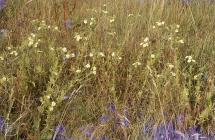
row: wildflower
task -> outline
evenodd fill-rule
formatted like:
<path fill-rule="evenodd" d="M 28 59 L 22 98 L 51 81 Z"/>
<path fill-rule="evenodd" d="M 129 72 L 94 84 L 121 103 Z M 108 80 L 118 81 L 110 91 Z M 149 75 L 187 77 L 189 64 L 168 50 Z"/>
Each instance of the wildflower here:
<path fill-rule="evenodd" d="M 0 40 L 2 38 L 3 39 L 8 37 L 9 33 L 10 32 L 6 29 L 0 29 Z"/>
<path fill-rule="evenodd" d="M 72 53 L 71 56 L 73 59 L 75 57 L 75 53 Z"/>
<path fill-rule="evenodd" d="M 81 73 L 81 70 L 79 69 L 75 71 L 77 72 L 75 73 Z"/>
<path fill-rule="evenodd" d="M 168 67 L 171 69 L 175 68 L 174 67 L 174 65 L 170 63 L 168 63 Z"/>
<path fill-rule="evenodd" d="M 66 54 L 65 58 L 68 59 L 70 58 L 70 54 Z"/>
<path fill-rule="evenodd" d="M 119 60 L 122 60 L 122 57 L 118 57 Z"/>
<path fill-rule="evenodd" d="M 108 103 L 107 108 L 109 111 L 114 112 L 116 111 L 116 107 L 114 103 L 113 102 L 109 102 L 111 103 Z"/>
<path fill-rule="evenodd" d="M 155 55 L 153 54 L 151 54 L 151 58 L 154 59 L 155 57 Z"/>
<path fill-rule="evenodd" d="M 176 116 L 176 120 L 178 124 L 184 123 L 182 122 L 186 119 L 185 118 L 183 114 L 180 114 Z"/>
<path fill-rule="evenodd" d="M 6 6 L 6 0 L 0 0 L 0 10 L 4 9 Z"/>
<path fill-rule="evenodd" d="M 50 108 L 49 106 L 49 111 L 53 111 L 54 109 L 52 105 Z"/>
<path fill-rule="evenodd" d="M 153 25 L 152 28 L 155 29 L 157 27 Z"/>
<path fill-rule="evenodd" d="M 136 62 L 132 64 L 135 68 L 141 65 L 141 63 L 140 62 Z"/>
<path fill-rule="evenodd" d="M 169 37 L 168 40 L 171 41 L 172 39 L 172 37 Z"/>
<path fill-rule="evenodd" d="M 176 28 L 180 28 L 180 24 L 179 26 L 177 23 Z"/>
<path fill-rule="evenodd" d="M 2 83 L 3 82 L 7 81 L 7 79 L 8 78 L 4 77 L 2 78 L 1 79 Z"/>
<path fill-rule="evenodd" d="M 82 38 L 82 37 L 78 34 L 76 34 L 74 38 L 75 38 L 78 43 Z"/>
<path fill-rule="evenodd" d="M 149 42 L 149 37 L 146 37 L 144 40 L 144 42 Z"/>
<path fill-rule="evenodd" d="M 134 15 L 135 14 L 129 14 L 128 17 L 130 17 Z"/>
<path fill-rule="evenodd" d="M 95 76 L 96 74 L 96 69 L 98 68 L 94 67 L 92 68 L 93 70 L 92 72 Z"/>
<path fill-rule="evenodd" d="M 65 132 L 65 128 L 62 124 L 58 124 L 58 125 L 55 130 L 56 133 L 60 133 L 61 134 Z"/>
<path fill-rule="evenodd" d="M 104 136 L 101 136 L 100 140 L 109 140 L 107 136 L 103 135 Z"/>
<path fill-rule="evenodd" d="M 3 61 L 4 59 L 4 57 L 0 56 L 0 60 Z"/>
<path fill-rule="evenodd" d="M 161 22 L 156 22 L 157 26 L 162 26 L 166 23 L 163 21 Z"/>
<path fill-rule="evenodd" d="M 178 33 L 180 31 L 177 29 L 175 29 L 175 33 Z"/>
<path fill-rule="evenodd" d="M 52 107 L 56 106 L 56 102 L 53 101 L 51 104 L 51 106 L 54 106 Z"/>
<path fill-rule="evenodd" d="M 187 63 L 191 63 L 191 62 L 195 63 L 196 61 L 191 57 L 193 56 L 186 56 L 185 59 L 187 59 Z"/>
<path fill-rule="evenodd" d="M 86 68 L 90 68 L 91 67 L 89 63 L 85 65 Z"/>
<path fill-rule="evenodd" d="M 93 53 L 90 53 L 89 56 L 92 57 L 94 56 Z"/>
<path fill-rule="evenodd" d="M 141 46 L 144 48 L 149 46 L 149 43 L 147 42 L 145 43 L 140 43 L 140 47 Z"/>
<path fill-rule="evenodd" d="M 56 26 L 55 25 L 54 30 L 58 31 L 60 29 Z"/>
<path fill-rule="evenodd" d="M 112 52 L 111 56 L 114 57 L 115 56 L 115 52 Z"/>
<path fill-rule="evenodd" d="M 107 122 L 108 122 L 109 118 L 110 117 L 104 114 L 103 114 L 99 117 L 99 121 L 103 124 Z"/>
<path fill-rule="evenodd" d="M 115 18 L 111 18 L 110 21 L 110 23 L 113 23 L 115 20 Z"/>
<path fill-rule="evenodd" d="M 72 27 L 72 20 L 71 19 L 67 19 L 64 24 L 65 24 L 66 29 L 71 29 Z"/>
<path fill-rule="evenodd" d="M 105 14 L 108 14 L 108 11 L 104 10 L 101 11 Z"/>
<path fill-rule="evenodd" d="M 87 24 L 88 22 L 86 18 L 84 21 L 84 24 Z"/>
<path fill-rule="evenodd" d="M 46 98 L 49 99 L 50 99 L 50 95 L 47 95 Z"/>
<path fill-rule="evenodd" d="M 15 51 L 13 51 L 9 54 L 16 56 L 19 54 Z"/>
<path fill-rule="evenodd" d="M 11 47 L 7 47 L 7 50 L 11 50 L 12 48 Z"/>
<path fill-rule="evenodd" d="M 52 47 L 49 48 L 51 49 L 49 50 L 54 51 L 54 48 Z"/>
<path fill-rule="evenodd" d="M 179 43 L 184 44 L 184 40 L 182 39 L 178 41 Z"/>
<path fill-rule="evenodd" d="M 35 38 L 37 36 L 33 33 L 29 34 L 31 35 L 31 37 Z"/>
<path fill-rule="evenodd" d="M 3 117 L 0 116 L 0 132 L 2 132 L 5 126 L 5 119 L 4 121 Z"/>
<path fill-rule="evenodd" d="M 67 48 L 65 47 L 63 47 L 62 50 L 63 52 L 67 52 Z"/>
<path fill-rule="evenodd" d="M 122 117 L 124 118 L 120 119 L 120 124 L 124 126 L 129 126 L 130 122 L 126 117 Z"/>
<path fill-rule="evenodd" d="M 170 72 L 173 77 L 177 76 L 176 75 L 176 73 L 172 72 Z"/>
<path fill-rule="evenodd" d="M 99 52 L 99 56 L 104 57 L 105 57 L 105 54 L 103 52 Z"/>

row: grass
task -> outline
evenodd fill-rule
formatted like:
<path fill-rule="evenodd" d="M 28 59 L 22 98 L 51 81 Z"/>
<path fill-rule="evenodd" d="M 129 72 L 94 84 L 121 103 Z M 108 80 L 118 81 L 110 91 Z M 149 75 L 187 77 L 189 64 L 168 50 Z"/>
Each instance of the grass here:
<path fill-rule="evenodd" d="M 18 1 L 8 0 L 6 7 L 0 11 L 0 27 L 1 31 L 0 40 L 0 139 L 29 140 L 63 139 L 63 137 L 78 139 L 129 139 L 134 140 L 151 139 L 162 140 L 161 136 L 156 138 L 148 130 L 153 130 L 163 124 L 174 122 L 174 128 L 183 133 L 192 126 L 196 126 L 207 134 L 213 134 L 214 130 L 215 114 L 214 110 L 215 96 L 215 65 L 214 61 L 215 55 L 214 45 L 215 35 L 215 5 L 209 2 L 197 1 L 185 4 L 178 0 L 170 1 L 144 1 L 141 5 L 138 1 L 126 0 L 97 0 L 89 1 L 81 0 L 77 1 L 63 0 L 22 0 Z M 179 123 L 178 116 L 183 116 Z"/>

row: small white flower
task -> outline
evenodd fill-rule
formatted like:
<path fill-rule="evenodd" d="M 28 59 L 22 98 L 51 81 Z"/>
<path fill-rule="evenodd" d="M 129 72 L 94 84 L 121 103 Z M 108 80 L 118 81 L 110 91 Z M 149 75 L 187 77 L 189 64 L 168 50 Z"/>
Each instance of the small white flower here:
<path fill-rule="evenodd" d="M 151 54 L 151 58 L 154 59 L 155 57 L 155 55 L 153 54 Z"/>
<path fill-rule="evenodd" d="M 76 34 L 74 38 L 75 38 L 78 43 L 82 38 L 82 37 L 78 34 Z"/>
<path fill-rule="evenodd" d="M 50 99 L 50 95 L 47 95 L 46 98 L 49 99 Z"/>
<path fill-rule="evenodd" d="M 110 23 L 112 23 L 116 20 L 113 18 L 111 20 L 110 18 Z"/>
<path fill-rule="evenodd" d="M 180 31 L 177 29 L 175 29 L 175 33 L 178 33 Z"/>
<path fill-rule="evenodd" d="M 56 26 L 53 28 L 58 31 L 60 29 Z"/>
<path fill-rule="evenodd" d="M 37 36 L 33 33 L 31 33 L 31 36 L 34 38 Z"/>
<path fill-rule="evenodd" d="M 179 26 L 177 23 L 176 28 L 180 28 L 180 24 Z"/>
<path fill-rule="evenodd" d="M 38 30 L 41 30 L 41 27 L 38 27 Z"/>
<path fill-rule="evenodd" d="M 105 14 L 108 14 L 108 11 L 104 10 L 101 11 Z"/>
<path fill-rule="evenodd" d="M 155 29 L 157 27 L 153 25 L 152 28 Z"/>
<path fill-rule="evenodd" d="M 122 60 L 122 57 L 118 57 L 119 60 Z"/>
<path fill-rule="evenodd" d="M 51 49 L 49 50 L 54 51 L 54 48 L 52 47 L 49 48 Z"/>
<path fill-rule="evenodd" d="M 75 57 L 75 53 L 72 53 L 71 56 L 73 59 Z"/>
<path fill-rule="evenodd" d="M 70 54 L 66 54 L 65 58 L 66 56 L 66 59 L 69 59 L 70 58 Z"/>
<path fill-rule="evenodd" d="M 138 66 L 143 65 L 139 62 L 136 62 L 132 64 L 135 68 Z"/>
<path fill-rule="evenodd" d="M 92 57 L 94 56 L 93 53 L 89 53 L 89 56 Z"/>
<path fill-rule="evenodd" d="M 171 74 L 174 78 L 176 75 L 176 73 L 172 72 L 171 73 Z"/>
<path fill-rule="evenodd" d="M 112 52 L 111 56 L 114 57 L 115 55 L 116 57 L 115 52 Z"/>
<path fill-rule="evenodd" d="M 19 54 L 15 51 L 13 51 L 9 54 L 16 56 Z"/>
<path fill-rule="evenodd" d="M 89 63 L 85 65 L 86 68 L 90 68 L 91 66 Z"/>
<path fill-rule="evenodd" d="M 84 21 L 84 24 L 87 24 L 88 22 L 86 18 Z"/>
<path fill-rule="evenodd" d="M 149 42 L 149 37 L 146 37 L 144 40 L 144 42 Z"/>
<path fill-rule="evenodd" d="M 50 108 L 49 106 L 49 111 L 53 111 L 54 108 L 51 106 Z"/>
<path fill-rule="evenodd" d="M 105 54 L 103 52 L 99 52 L 99 56 L 104 57 L 105 57 Z"/>
<path fill-rule="evenodd" d="M 53 101 L 51 104 L 52 107 L 56 106 L 56 103 Z"/>
<path fill-rule="evenodd" d="M 168 67 L 171 69 L 175 68 L 174 67 L 174 65 L 170 63 L 169 62 Z"/>
<path fill-rule="evenodd" d="M 7 50 L 11 50 L 12 48 L 11 47 L 7 47 Z"/>
<path fill-rule="evenodd" d="M 184 40 L 182 39 L 178 41 L 179 43 L 184 44 Z"/>
<path fill-rule="evenodd" d="M 3 82 L 7 81 L 7 78 L 6 77 L 2 77 L 1 81 Z"/>
<path fill-rule="evenodd" d="M 130 17 L 134 15 L 135 14 L 129 14 L 128 17 Z"/>
<path fill-rule="evenodd" d="M 92 72 L 95 76 L 96 74 L 96 72 L 97 68 L 95 67 L 91 68 L 94 70 Z"/>
<path fill-rule="evenodd" d="M 149 46 L 149 43 L 147 42 L 145 43 L 140 43 L 140 47 L 141 46 L 144 48 Z"/>
<path fill-rule="evenodd" d="M 67 52 L 67 48 L 65 47 L 63 47 L 62 50 L 63 52 Z"/>
<path fill-rule="evenodd" d="M 0 60 L 3 61 L 4 59 L 4 57 L 0 56 Z"/>
<path fill-rule="evenodd" d="M 81 73 L 81 71 L 82 70 L 78 69 L 77 68 L 76 73 Z"/>

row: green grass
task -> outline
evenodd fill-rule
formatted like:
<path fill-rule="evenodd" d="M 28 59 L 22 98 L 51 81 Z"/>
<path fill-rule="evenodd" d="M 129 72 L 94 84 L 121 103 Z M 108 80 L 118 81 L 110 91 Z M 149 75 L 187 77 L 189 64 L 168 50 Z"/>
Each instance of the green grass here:
<path fill-rule="evenodd" d="M 143 5 L 131 0 L 96 0 L 92 1 L 78 0 L 33 0 L 29 2 L 25 0 L 16 1 L 8 0 L 7 7 L 0 12 L 0 28 L 9 30 L 7 36 L 0 38 L 0 80 L 0 114 L 11 127 L 7 135 L 0 133 L 0 138 L 5 139 L 30 140 L 49 139 L 53 136 L 56 125 L 60 123 L 64 124 L 67 137 L 86 138 L 79 128 L 95 127 L 94 136 L 98 137 L 104 134 L 108 135 L 111 139 L 138 139 L 144 124 L 149 118 L 153 118 L 155 125 L 166 120 L 174 119 L 179 114 L 183 114 L 187 117 L 180 131 L 192 125 L 200 125 L 206 132 L 214 132 L 215 114 L 214 110 L 215 84 L 214 78 L 215 72 L 215 52 L 214 47 L 215 41 L 215 5 L 201 2 L 184 5 L 177 1 L 167 3 L 146 1 Z M 122 118 L 124 108 L 128 108 L 129 127 L 121 126 L 115 134 L 111 130 L 113 122 L 101 125 L 98 119 L 103 113 L 111 114 L 106 107 L 109 102 L 114 102 L 118 113 Z M 72 28 L 67 30 L 64 26 L 65 19 L 72 19 Z M 70 99 L 64 100 L 64 96 L 73 95 Z M 164 25 L 158 26 L 159 22 L 165 21 Z M 192 56 L 192 60 L 188 60 L 185 56 Z M 144 47 L 139 44 L 149 44 Z M 75 36 L 80 38 L 79 42 Z M 148 36 L 149 41 L 145 40 Z"/>

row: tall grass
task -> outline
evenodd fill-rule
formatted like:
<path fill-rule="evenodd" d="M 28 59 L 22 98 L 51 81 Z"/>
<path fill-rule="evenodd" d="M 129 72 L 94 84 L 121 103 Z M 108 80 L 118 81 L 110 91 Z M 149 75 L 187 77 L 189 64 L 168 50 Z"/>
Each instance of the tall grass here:
<path fill-rule="evenodd" d="M 153 132 L 155 127 L 173 121 L 177 130 L 183 133 L 190 127 L 195 125 L 200 128 L 206 133 L 211 134 L 215 132 L 214 128 L 215 66 L 214 60 L 215 56 L 214 44 L 215 36 L 215 4 L 203 1 L 186 3 L 177 0 L 171 1 L 164 0 L 160 1 L 147 1 L 141 2 L 129 0 L 97 0 L 89 1 L 81 0 L 77 1 L 63 0 L 7 0 L 7 6 L 0 13 L 0 27 L 1 31 L 0 40 L 0 139 L 36 140 L 72 138 L 77 139 L 151 139 L 144 128 L 150 123 L 150 128 Z M 183 121 L 179 124 L 177 119 L 179 115 L 183 116 Z"/>

